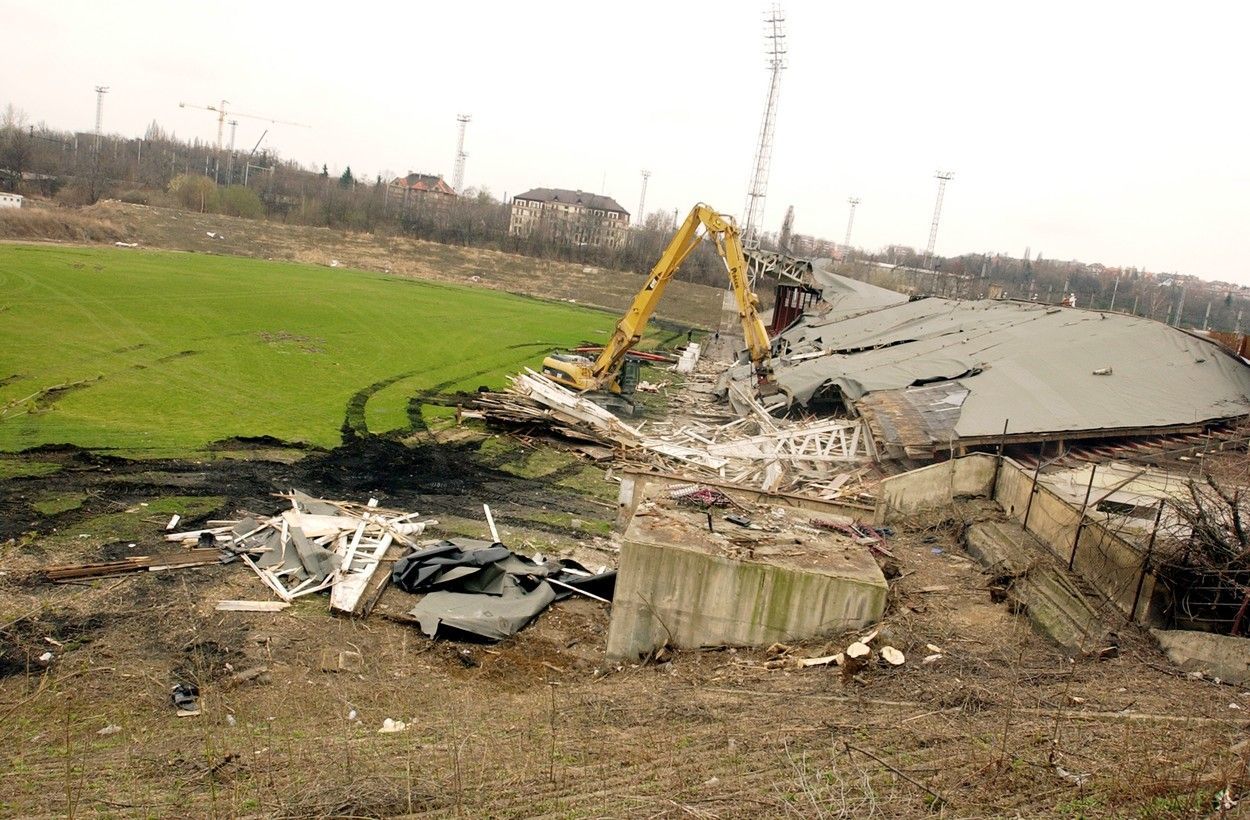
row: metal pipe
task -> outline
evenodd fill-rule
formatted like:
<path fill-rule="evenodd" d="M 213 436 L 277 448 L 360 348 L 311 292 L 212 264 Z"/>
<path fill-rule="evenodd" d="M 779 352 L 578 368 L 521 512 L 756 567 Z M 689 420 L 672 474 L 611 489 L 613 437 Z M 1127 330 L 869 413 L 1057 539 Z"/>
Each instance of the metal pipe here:
<path fill-rule="evenodd" d="M 998 444 L 994 473 L 990 489 L 990 497 L 992 501 L 996 496 L 996 490 L 1004 455 L 1005 443 L 1009 423 L 1009 419 L 1005 419 L 1004 424 L 1003 432 Z"/>
<path fill-rule="evenodd" d="M 1026 508 L 1026 512 L 1022 524 L 1022 529 L 1027 532 L 1027 526 L 1033 504 L 1033 500 L 1037 490 L 1037 484 L 1040 471 L 1044 457 L 1045 443 L 1043 442 L 1039 449 L 1038 459 L 1033 478 L 1028 502 Z"/>
<path fill-rule="evenodd" d="M 1144 584 L 1144 580 L 1152 554 L 1162 514 L 1165 501 L 1160 499 L 1158 510 L 1148 543 L 1135 591 L 1134 599 L 1129 618 L 1130 623 L 1135 620 L 1141 592 Z"/>
<path fill-rule="evenodd" d="M 1096 464 L 1091 464 L 1091 474 L 1084 499 L 1068 565 L 1069 570 L 1073 569 L 1080 538 L 1084 526 L 1086 513 L 1091 493 L 1097 466 Z"/>

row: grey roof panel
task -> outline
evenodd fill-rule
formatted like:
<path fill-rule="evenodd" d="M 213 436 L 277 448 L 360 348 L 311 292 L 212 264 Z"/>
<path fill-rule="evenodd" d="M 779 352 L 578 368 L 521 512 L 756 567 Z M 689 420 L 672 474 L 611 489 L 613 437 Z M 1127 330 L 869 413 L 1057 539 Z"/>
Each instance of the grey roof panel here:
<path fill-rule="evenodd" d="M 1011 301 L 924 299 L 841 320 L 807 317 L 778 338 L 779 348 L 788 355 L 825 353 L 776 368 L 776 380 L 804 404 L 822 388 L 836 387 L 852 402 L 873 391 L 915 388 L 928 382 L 957 378 L 969 392 L 953 428 L 960 438 L 998 435 L 1009 418 L 1011 433 L 1070 431 L 1183 425 L 1250 414 L 1250 366 L 1212 343 L 1150 319 Z M 1108 368 L 1111 375 L 1094 375 L 1094 371 Z"/>

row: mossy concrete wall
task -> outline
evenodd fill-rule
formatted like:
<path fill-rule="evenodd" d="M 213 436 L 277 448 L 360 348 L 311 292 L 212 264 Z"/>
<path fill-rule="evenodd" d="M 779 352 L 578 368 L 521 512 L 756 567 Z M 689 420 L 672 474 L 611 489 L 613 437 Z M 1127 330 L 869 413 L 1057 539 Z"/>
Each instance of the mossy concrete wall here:
<path fill-rule="evenodd" d="M 1000 460 L 996 455 L 975 453 L 884 479 L 879 485 L 876 522 L 886 524 L 922 510 L 947 507 L 959 496 L 980 496 L 994 499 L 1012 520 L 1028 525 L 1024 527 L 1066 567 L 1072 559 L 1072 570 L 1127 615 L 1133 611 L 1136 598 L 1136 621 L 1146 624 L 1161 624 L 1168 594 L 1151 573 L 1146 573 L 1139 596 L 1137 587 L 1144 562 L 1143 548 L 1091 518 L 1081 527 L 1081 510 L 1043 484 L 1033 484 L 1033 472 L 1008 457 Z"/>
<path fill-rule="evenodd" d="M 1017 523 L 1003 521 L 982 521 L 969 526 L 965 533 L 965 544 L 969 553 L 976 557 L 994 579 L 998 579 L 1016 610 L 1024 612 L 1036 629 L 1066 649 L 1075 652 L 1092 650 L 1112 625 L 1106 614 L 1098 610 L 1075 585 L 1065 566 L 1036 538 L 1022 530 Z"/>
<path fill-rule="evenodd" d="M 1073 570 L 1127 615 L 1134 610 L 1134 599 L 1138 598 L 1136 620 L 1143 624 L 1161 623 L 1166 602 L 1165 591 L 1150 572 L 1145 573 L 1139 597 L 1137 589 L 1145 558 L 1143 549 L 1094 520 L 1087 520 L 1077 536 L 1082 511 L 1043 484 L 1033 485 L 1033 473 L 1010 459 L 1004 459 L 993 496 L 1009 517 L 1022 524 L 1066 566 L 1071 560 Z"/>
<path fill-rule="evenodd" d="M 759 645 L 838 633 L 870 624 L 882 617 L 888 586 L 874 562 L 868 572 L 859 567 L 843 576 L 828 571 L 801 569 L 768 563 L 731 559 L 676 545 L 627 539 L 622 549 L 606 652 L 611 659 L 634 659 L 666 644 L 679 648 L 727 645 Z"/>

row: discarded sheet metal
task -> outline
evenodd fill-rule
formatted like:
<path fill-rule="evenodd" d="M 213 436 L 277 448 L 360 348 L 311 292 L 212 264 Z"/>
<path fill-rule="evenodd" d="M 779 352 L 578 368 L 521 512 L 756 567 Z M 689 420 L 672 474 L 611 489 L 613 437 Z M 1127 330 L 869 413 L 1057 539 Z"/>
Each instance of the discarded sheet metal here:
<path fill-rule="evenodd" d="M 403 591 L 425 595 L 409 612 L 429 637 L 471 635 L 496 641 L 516 633 L 554 601 L 579 593 L 601 600 L 611 598 L 616 576 L 615 570 L 592 573 L 570 558 L 557 561 L 539 560 L 518 554 L 499 543 L 467 539 L 447 540 L 399 559 L 392 570 L 392 584 Z"/>

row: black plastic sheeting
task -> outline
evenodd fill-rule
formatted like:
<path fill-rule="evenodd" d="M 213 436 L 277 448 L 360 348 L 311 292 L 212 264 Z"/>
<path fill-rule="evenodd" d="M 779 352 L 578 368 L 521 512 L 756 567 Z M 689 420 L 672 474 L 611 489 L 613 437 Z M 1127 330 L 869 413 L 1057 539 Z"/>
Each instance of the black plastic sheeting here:
<path fill-rule="evenodd" d="M 540 562 L 514 552 L 502 544 L 469 539 L 445 540 L 434 546 L 398 559 L 392 571 L 392 583 L 403 591 L 424 596 L 410 612 L 428 636 L 459 637 L 473 636 L 497 641 L 514 634 L 528 624 L 551 603 L 575 595 L 570 586 L 610 600 L 615 587 L 616 571 L 593 574 L 580 564 L 569 559 Z"/>

